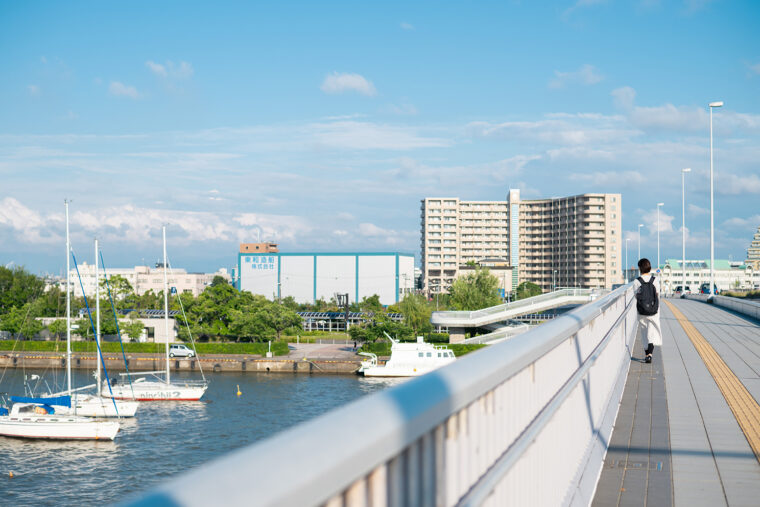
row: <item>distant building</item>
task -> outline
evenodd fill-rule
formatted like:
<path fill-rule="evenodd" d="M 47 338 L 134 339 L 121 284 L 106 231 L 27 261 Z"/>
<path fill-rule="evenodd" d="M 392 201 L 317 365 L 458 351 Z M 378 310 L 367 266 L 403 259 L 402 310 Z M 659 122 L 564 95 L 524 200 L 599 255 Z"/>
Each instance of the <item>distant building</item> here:
<path fill-rule="evenodd" d="M 155 269 L 147 266 L 136 266 L 132 268 L 107 268 L 106 270 L 109 280 L 115 275 L 119 275 L 127 280 L 137 295 L 142 295 L 151 290 L 155 293 L 162 292 L 164 287 L 163 269 L 159 263 Z M 168 283 L 170 287 L 175 287 L 178 293 L 190 293 L 197 297 L 213 280 L 215 276 L 222 276 L 226 281 L 231 282 L 231 277 L 225 268 L 220 268 L 216 273 L 189 273 L 183 268 L 172 268 L 168 273 Z M 95 266 L 84 262 L 79 265 L 79 270 L 86 295 L 90 297 L 94 297 L 96 284 L 95 275 Z M 82 289 L 79 282 L 76 269 L 71 269 L 70 274 L 74 297 L 82 297 Z M 102 267 L 99 271 L 100 280 L 104 278 Z"/>
<path fill-rule="evenodd" d="M 380 297 L 380 302 L 384 305 L 396 304 L 406 294 L 414 291 L 414 255 L 396 252 L 384 253 L 274 253 L 239 253 L 237 271 L 239 275 L 237 286 L 241 289 L 273 299 L 292 297 L 299 303 L 312 303 L 319 299 L 330 300 L 338 293 L 349 294 L 349 302 L 356 302 L 376 294 Z"/>
<path fill-rule="evenodd" d="M 752 266 L 754 270 L 760 271 L 760 225 L 757 231 L 754 236 L 747 250 L 747 259 L 744 263 Z"/>
<path fill-rule="evenodd" d="M 685 264 L 685 280 L 683 275 L 682 262 L 678 259 L 668 259 L 661 267 L 661 280 L 664 291 L 672 292 L 679 286 L 686 286 L 693 292 L 699 291 L 701 284 L 710 282 L 710 260 L 687 260 Z M 760 288 L 760 270 L 755 269 L 750 265 L 742 263 L 716 259 L 714 269 L 715 285 L 719 291 L 738 289 L 747 289 Z"/>
<path fill-rule="evenodd" d="M 512 288 L 525 281 L 536 283 L 544 290 L 550 290 L 554 286 L 595 288 L 608 287 L 623 281 L 623 268 L 621 254 L 621 227 L 622 203 L 620 194 L 584 194 L 575 196 L 533 200 L 521 200 L 519 190 L 510 190 L 506 201 L 462 201 L 457 198 L 425 198 L 421 203 L 422 265 L 425 292 L 432 293 L 446 292 L 468 261 L 480 262 L 484 259 L 496 257 L 506 259 L 512 268 Z"/>
<path fill-rule="evenodd" d="M 268 242 L 264 242 L 260 243 L 240 243 L 240 253 L 278 253 L 278 245 L 274 243 Z"/>

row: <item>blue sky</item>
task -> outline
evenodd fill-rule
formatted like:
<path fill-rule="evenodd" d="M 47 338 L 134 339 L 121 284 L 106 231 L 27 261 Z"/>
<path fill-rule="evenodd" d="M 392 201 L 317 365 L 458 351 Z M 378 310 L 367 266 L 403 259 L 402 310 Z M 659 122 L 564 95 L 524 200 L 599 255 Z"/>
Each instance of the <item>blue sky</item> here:
<path fill-rule="evenodd" d="M 709 101 L 726 101 L 714 114 L 717 257 L 741 260 L 760 219 L 760 3 L 747 1 L 620 1 L 578 0 L 564 2 L 265 2 L 137 2 L 115 5 L 98 2 L 3 2 L 0 12 L 0 264 L 19 263 L 36 272 L 60 272 L 63 265 L 63 198 L 71 199 L 73 243 L 80 256 L 87 259 L 93 237 L 99 237 L 110 266 L 131 266 L 160 256 L 160 226 L 167 223 L 173 264 L 198 271 L 234 265 L 238 242 L 265 239 L 279 242 L 283 251 L 419 251 L 419 200 L 429 195 L 478 200 L 503 199 L 510 188 L 520 188 L 524 199 L 592 192 L 622 192 L 624 236 L 632 238 L 630 258 L 635 256 L 637 223 L 644 223 L 642 254 L 656 258 L 656 202 L 664 202 L 660 225 L 663 258 L 681 256 L 681 167 L 693 168 L 687 179 L 688 257 L 709 257 Z"/>

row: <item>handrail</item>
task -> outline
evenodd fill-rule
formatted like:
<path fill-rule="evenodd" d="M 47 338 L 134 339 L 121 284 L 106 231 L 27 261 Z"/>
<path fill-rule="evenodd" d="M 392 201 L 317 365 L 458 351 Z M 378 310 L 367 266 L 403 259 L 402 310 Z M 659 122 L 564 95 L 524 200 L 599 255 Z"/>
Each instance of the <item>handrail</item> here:
<path fill-rule="evenodd" d="M 625 349 L 634 328 L 627 319 L 632 318 L 632 284 L 628 284 L 563 316 L 509 340 L 467 355 L 444 367 L 395 387 L 363 398 L 210 463 L 162 486 L 137 503 L 150 506 L 155 502 L 173 502 L 179 505 L 201 505 L 211 503 L 273 505 L 321 505 L 338 494 L 344 495 L 347 505 L 352 494 L 377 495 L 393 506 L 396 493 L 391 487 L 392 483 L 407 481 L 423 495 L 424 484 L 444 480 L 436 476 L 438 452 L 445 452 L 446 435 L 466 434 L 469 417 L 477 417 L 470 412 L 483 406 L 484 413 L 494 414 L 495 392 L 502 393 L 507 381 L 517 382 L 540 364 L 549 375 L 541 387 L 554 389 L 554 382 L 562 380 L 535 414 L 518 407 L 500 405 L 498 411 L 527 419 L 521 428 L 529 428 L 542 409 L 563 396 L 563 386 L 578 386 L 575 380 L 588 378 L 589 370 L 606 349 L 613 331 L 618 339 L 614 353 L 614 389 L 602 397 L 610 408 L 616 410 L 622 388 L 618 371 L 627 371 L 628 360 Z M 551 371 L 546 360 L 564 351 L 572 351 L 572 364 L 561 363 L 563 371 L 572 368 L 567 377 Z M 440 503 L 451 505 L 461 497 L 455 490 L 456 498 L 447 496 Z M 370 424 L 371 431 L 345 431 L 349 428 L 367 428 Z M 474 426 L 470 438 L 483 437 Z M 449 495 L 434 488 L 427 494 Z M 255 499 L 246 494 L 253 486 L 256 491 Z M 611 425 L 615 415 L 602 417 Z M 517 434 L 510 447 L 521 441 Z M 291 472 L 285 478 L 281 472 L 284 468 Z M 479 453 L 487 453 L 481 444 Z"/>
<path fill-rule="evenodd" d="M 592 298 L 593 293 L 593 289 L 558 289 L 558 290 L 536 296 L 515 301 L 479 310 L 469 311 L 443 311 L 433 312 L 431 318 L 431 322 L 440 325 L 446 325 L 450 321 L 456 321 L 465 320 L 474 321 L 501 313 L 539 305 L 540 303 L 557 300 L 563 298 Z"/>

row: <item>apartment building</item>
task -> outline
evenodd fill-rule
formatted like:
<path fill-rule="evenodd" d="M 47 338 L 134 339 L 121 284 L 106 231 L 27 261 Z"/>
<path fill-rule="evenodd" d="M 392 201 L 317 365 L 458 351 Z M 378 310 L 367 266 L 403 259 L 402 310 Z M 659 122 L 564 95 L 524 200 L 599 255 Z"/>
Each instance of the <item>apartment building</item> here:
<path fill-rule="evenodd" d="M 750 245 L 747 250 L 747 259 L 744 263 L 753 267 L 753 269 L 757 271 L 760 270 L 760 227 L 758 227 L 757 231 L 751 241 Z"/>
<path fill-rule="evenodd" d="M 149 291 L 156 293 L 164 291 L 163 269 L 160 264 L 153 268 L 146 266 L 136 266 L 132 268 L 106 268 L 109 279 L 117 275 L 126 279 L 132 287 L 137 295 L 142 295 Z M 189 273 L 183 268 L 174 268 L 169 271 L 167 278 L 168 284 L 176 289 L 177 293 L 191 293 L 196 297 L 210 285 L 215 276 L 221 276 L 230 283 L 231 277 L 225 268 L 220 268 L 216 273 Z M 82 282 L 81 286 L 76 270 L 72 269 L 70 273 L 73 296 L 82 297 L 82 284 L 88 297 L 93 297 L 95 293 L 96 281 L 94 264 L 83 263 L 78 266 Z M 99 271 L 99 279 L 104 280 L 102 267 Z"/>
<path fill-rule="evenodd" d="M 427 293 L 446 292 L 457 276 L 461 267 L 469 261 L 477 262 L 488 257 L 506 258 L 512 268 L 512 288 L 524 281 L 536 282 L 544 291 L 556 286 L 587 287 L 608 287 L 623 281 L 621 257 L 621 194 L 585 194 L 567 197 L 535 200 L 521 200 L 519 190 L 510 190 L 506 201 L 462 201 L 457 198 L 425 198 L 421 204 L 421 255 L 425 289 Z"/>

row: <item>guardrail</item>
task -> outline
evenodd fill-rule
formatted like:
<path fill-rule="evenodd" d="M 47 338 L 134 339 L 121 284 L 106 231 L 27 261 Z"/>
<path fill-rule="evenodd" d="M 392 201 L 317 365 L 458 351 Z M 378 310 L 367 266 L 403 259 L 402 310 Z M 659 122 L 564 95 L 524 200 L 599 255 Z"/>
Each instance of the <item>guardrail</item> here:
<path fill-rule="evenodd" d="M 490 318 L 505 312 L 518 311 L 522 308 L 531 313 L 535 308 L 542 307 L 546 303 L 568 298 L 576 298 L 591 299 L 593 290 L 587 289 L 567 288 L 516 301 L 479 310 L 471 311 L 448 311 L 432 312 L 431 323 L 442 326 L 451 325 L 461 325 L 466 322 L 470 325 L 475 326 L 490 322 Z"/>
<path fill-rule="evenodd" d="M 711 297 L 708 295 L 684 295 L 686 299 L 698 300 L 711 303 L 717 306 L 721 306 L 756 319 L 760 321 L 760 303 L 733 297 L 714 295 Z"/>
<path fill-rule="evenodd" d="M 136 505 L 291 505 L 360 506 L 547 505 L 587 505 L 591 502 L 625 383 L 636 326 L 636 312 L 631 284 L 568 314 L 514 338 L 466 356 L 445 367 L 385 391 L 370 395 L 256 444 L 237 451 L 171 481 L 137 501 Z"/>

